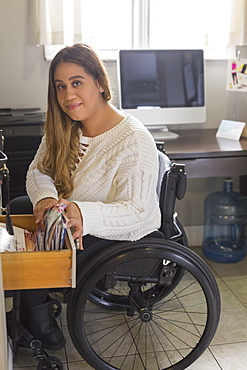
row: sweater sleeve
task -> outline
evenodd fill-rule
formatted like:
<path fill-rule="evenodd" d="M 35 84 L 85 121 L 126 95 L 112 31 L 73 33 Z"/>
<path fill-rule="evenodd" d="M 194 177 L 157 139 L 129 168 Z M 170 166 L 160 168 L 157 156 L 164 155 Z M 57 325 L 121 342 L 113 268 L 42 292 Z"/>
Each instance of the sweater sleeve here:
<path fill-rule="evenodd" d="M 42 173 L 38 170 L 37 165 L 42 159 L 45 153 L 46 148 L 45 137 L 43 137 L 40 145 L 34 158 L 29 167 L 27 174 L 26 183 L 26 187 L 27 193 L 34 207 L 37 202 L 44 198 L 49 197 L 53 198 L 58 199 L 58 193 L 51 177 Z"/>

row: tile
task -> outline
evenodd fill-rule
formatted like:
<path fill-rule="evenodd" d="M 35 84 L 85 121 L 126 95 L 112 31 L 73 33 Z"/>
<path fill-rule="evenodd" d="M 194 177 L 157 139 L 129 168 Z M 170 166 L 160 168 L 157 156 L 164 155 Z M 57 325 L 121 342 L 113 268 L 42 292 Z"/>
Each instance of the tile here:
<path fill-rule="evenodd" d="M 227 370 L 246 370 L 247 368 L 247 350 L 246 352 L 247 345 L 247 341 L 242 343 L 229 344 L 218 346 L 212 346 L 210 347 L 211 349 L 222 369 Z"/>
<path fill-rule="evenodd" d="M 238 284 L 237 280 L 236 283 L 232 283 L 231 284 L 232 280 L 230 280 L 231 285 L 225 280 L 220 279 L 216 277 L 216 281 L 220 292 L 221 304 L 221 309 L 237 307 L 240 307 L 244 305 L 243 300 L 240 299 L 240 295 L 238 295 L 236 289 L 234 289 L 235 285 L 239 285 Z M 247 288 L 246 289 L 246 306 L 247 304 Z M 247 287 L 247 279 L 246 279 L 245 283 Z M 239 283 L 242 279 L 238 279 Z"/>
<path fill-rule="evenodd" d="M 244 278 L 225 278 L 224 281 L 225 283 L 234 294 L 244 306 L 247 306 L 247 277 L 242 277 Z"/>
<path fill-rule="evenodd" d="M 189 370 L 222 370 L 220 367 L 209 349 L 207 349 L 200 357 L 200 358 L 187 368 Z"/>
<path fill-rule="evenodd" d="M 207 259 L 203 254 L 201 247 L 192 247 L 194 248 L 190 248 L 201 257 L 211 269 L 217 275 L 223 278 L 231 277 L 229 278 L 238 277 L 247 277 L 247 257 L 245 258 L 241 261 L 234 263 L 224 264 L 226 263 L 218 263 Z"/>
<path fill-rule="evenodd" d="M 17 355 L 15 359 L 14 360 L 14 370 L 15 368 L 17 369 L 21 368 L 25 366 L 34 366 L 38 364 L 38 361 L 33 358 L 31 349 L 22 347 L 20 347 L 19 346 Z M 62 349 L 58 351 L 53 351 L 47 350 L 48 355 L 57 357 L 59 359 L 63 362 L 67 361 L 66 360 L 65 351 L 66 350 Z"/>
<path fill-rule="evenodd" d="M 247 259 L 245 259 L 241 261 L 240 262 L 227 264 L 218 263 L 211 261 L 207 260 L 207 265 L 208 263 L 209 267 L 215 271 L 217 275 L 223 278 L 245 277 L 247 277 Z"/>
<path fill-rule="evenodd" d="M 68 365 L 68 369 L 71 370 L 91 370 L 95 368 L 93 368 L 88 364 L 84 361 L 77 361 L 75 362 L 70 362 Z"/>
<path fill-rule="evenodd" d="M 20 368 L 27 366 L 33 366 L 37 365 L 37 361 L 34 359 L 33 359 L 31 350 L 27 348 L 22 348 L 21 346 L 18 350 L 17 356 L 15 357 L 13 365 L 14 369 L 17 368 L 19 369 Z"/>
<path fill-rule="evenodd" d="M 69 334 L 67 326 L 63 326 L 63 332 L 66 339 L 66 345 L 65 349 L 67 360 L 68 362 L 75 361 L 81 361 L 82 359 L 81 355 L 78 352 L 74 346 Z"/>
<path fill-rule="evenodd" d="M 236 343 L 243 341 L 247 341 L 247 308 L 243 307 L 236 307 L 222 310 L 219 325 L 215 335 L 211 343 L 211 345 L 221 344 Z"/>
<path fill-rule="evenodd" d="M 217 270 L 215 270 L 210 266 L 209 262 L 203 254 L 202 251 L 201 247 L 192 247 L 191 250 L 199 256 L 205 263 L 207 265 L 214 276 L 215 278 L 219 278 L 220 276 L 217 272 Z"/>

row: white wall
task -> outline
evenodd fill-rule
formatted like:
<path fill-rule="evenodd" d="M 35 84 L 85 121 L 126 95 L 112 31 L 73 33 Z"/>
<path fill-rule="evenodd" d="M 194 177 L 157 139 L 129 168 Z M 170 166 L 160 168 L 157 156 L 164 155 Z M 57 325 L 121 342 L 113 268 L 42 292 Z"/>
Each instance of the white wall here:
<path fill-rule="evenodd" d="M 49 62 L 45 61 L 43 54 L 43 47 L 36 46 L 35 33 L 35 16 L 34 5 L 35 1 L 31 0 L 0 0 L 0 94 L 0 107 L 4 108 L 9 107 L 14 108 L 39 106 L 42 110 L 46 110 L 46 99 L 47 85 Z M 235 105 L 237 101 L 237 110 L 236 119 L 245 119 L 246 112 L 247 94 L 241 93 L 236 94 L 225 90 L 227 61 L 223 60 L 218 61 L 206 60 L 206 95 L 208 107 L 207 114 L 207 122 L 203 124 L 203 128 L 212 128 L 217 127 L 222 118 L 234 118 Z M 114 62 L 108 62 L 107 65 L 114 84 L 116 83 L 116 66 Z"/>
<path fill-rule="evenodd" d="M 48 64 L 43 58 L 43 47 L 36 47 L 34 28 L 35 20 L 33 8 L 35 1 L 29 0 L 0 0 L 0 87 L 0 106 L 14 108 L 39 106 L 43 109 L 45 109 Z"/>
<path fill-rule="evenodd" d="M 49 62 L 45 61 L 43 55 L 43 47 L 36 47 L 35 34 L 35 23 L 34 0 L 0 0 L 0 108 L 40 107 L 44 111 L 46 108 L 46 98 Z M 206 60 L 205 70 L 206 76 L 207 120 L 204 124 L 197 126 L 204 128 L 217 128 L 222 119 L 247 120 L 247 93 L 236 93 L 225 91 L 227 62 L 226 60 Z M 188 188 L 185 199 L 178 206 L 181 222 L 185 225 L 201 225 L 203 222 L 203 201 L 206 195 L 211 192 L 221 188 L 222 179 L 208 178 L 210 179 L 193 179 L 188 181 Z M 116 85 L 116 63 L 111 60 L 107 65 L 113 85 Z"/>

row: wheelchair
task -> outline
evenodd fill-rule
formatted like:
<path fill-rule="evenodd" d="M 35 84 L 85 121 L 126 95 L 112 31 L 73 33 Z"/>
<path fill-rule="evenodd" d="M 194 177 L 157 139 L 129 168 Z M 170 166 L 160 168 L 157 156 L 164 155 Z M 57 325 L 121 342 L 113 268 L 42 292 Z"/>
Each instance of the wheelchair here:
<path fill-rule="evenodd" d="M 99 242 L 80 253 L 77 258 L 77 287 L 69 290 L 67 309 L 67 323 L 70 336 L 75 347 L 84 360 L 96 370 L 120 369 L 125 370 L 163 370 L 167 369 L 184 370 L 199 358 L 209 345 L 216 331 L 220 316 L 220 296 L 217 284 L 210 270 L 200 257 L 189 249 L 186 234 L 175 213 L 175 200 L 183 198 L 186 187 L 186 175 L 184 165 L 172 164 L 165 155 L 160 154 L 164 174 L 159 191 L 162 220 L 160 230 L 136 242 L 109 242 L 109 246 L 101 249 Z"/>

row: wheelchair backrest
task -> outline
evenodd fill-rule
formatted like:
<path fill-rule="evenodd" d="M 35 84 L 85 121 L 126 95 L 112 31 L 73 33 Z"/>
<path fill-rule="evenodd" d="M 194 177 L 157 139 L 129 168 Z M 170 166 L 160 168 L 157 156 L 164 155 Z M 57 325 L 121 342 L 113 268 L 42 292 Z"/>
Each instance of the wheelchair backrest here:
<path fill-rule="evenodd" d="M 174 228 L 174 223 L 175 205 L 176 199 L 182 200 L 184 196 L 186 190 L 187 180 L 185 170 L 185 165 L 183 164 L 172 163 L 166 154 L 159 150 L 158 149 L 159 165 L 159 170 L 157 186 L 156 190 L 159 198 L 159 204 L 161 212 L 161 226 L 159 230 L 163 233 L 166 239 L 170 239 L 173 234 Z"/>

